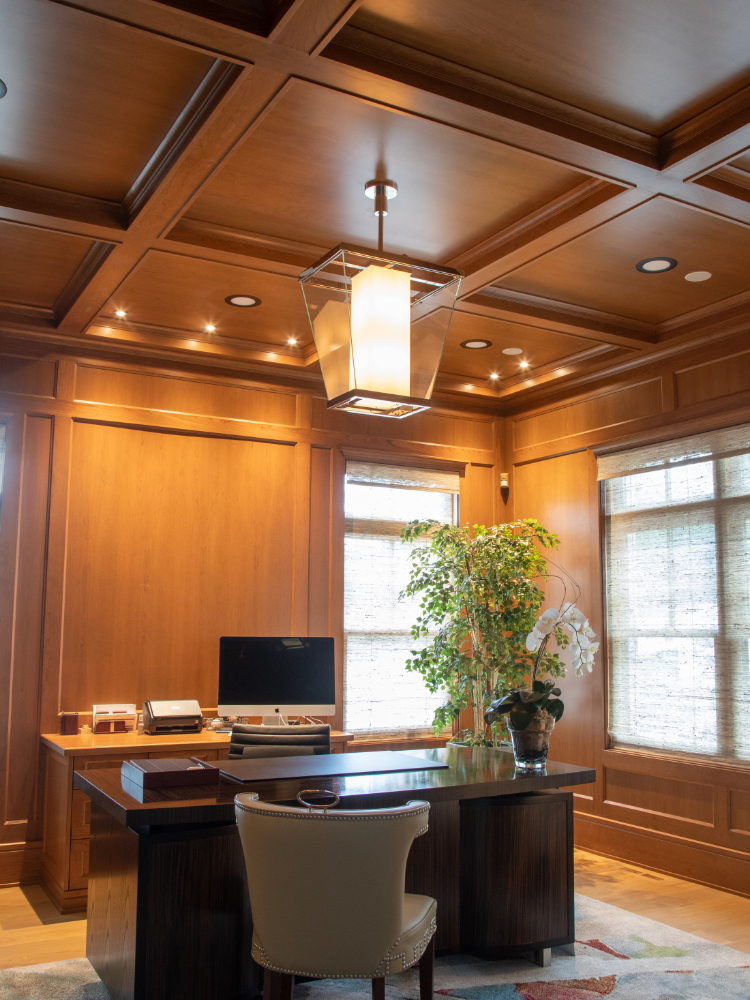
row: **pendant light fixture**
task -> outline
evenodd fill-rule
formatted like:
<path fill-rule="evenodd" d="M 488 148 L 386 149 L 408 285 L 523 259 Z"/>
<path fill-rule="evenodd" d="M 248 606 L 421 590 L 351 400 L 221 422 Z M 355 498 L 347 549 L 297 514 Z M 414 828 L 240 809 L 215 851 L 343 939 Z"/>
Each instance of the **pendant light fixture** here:
<path fill-rule="evenodd" d="M 399 188 L 392 180 L 371 180 L 365 186 L 365 194 L 374 200 L 374 212 L 378 219 L 378 251 L 343 243 L 334 248 L 299 276 L 328 397 L 328 407 L 366 414 L 400 418 L 428 409 L 462 274 L 456 269 L 383 253 L 383 223 L 389 199 L 396 197 Z"/>

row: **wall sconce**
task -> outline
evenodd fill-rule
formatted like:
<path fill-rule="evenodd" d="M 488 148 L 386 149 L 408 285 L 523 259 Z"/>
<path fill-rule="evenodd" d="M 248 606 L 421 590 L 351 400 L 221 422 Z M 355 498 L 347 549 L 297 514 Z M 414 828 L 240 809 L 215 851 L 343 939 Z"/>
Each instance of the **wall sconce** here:
<path fill-rule="evenodd" d="M 506 472 L 500 472 L 500 485 L 501 489 L 509 489 L 509 474 Z"/>

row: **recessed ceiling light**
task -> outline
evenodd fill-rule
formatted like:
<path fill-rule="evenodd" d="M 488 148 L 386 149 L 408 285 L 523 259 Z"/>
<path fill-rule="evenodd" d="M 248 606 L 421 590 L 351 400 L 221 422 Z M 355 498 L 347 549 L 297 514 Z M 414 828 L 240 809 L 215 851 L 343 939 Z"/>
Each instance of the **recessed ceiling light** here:
<path fill-rule="evenodd" d="M 126 311 L 121 309 L 117 309 L 114 314 L 119 318 L 123 318 L 127 315 Z"/>
<path fill-rule="evenodd" d="M 256 306 L 261 304 L 261 301 L 258 297 L 244 294 L 235 294 L 225 298 L 225 302 L 230 305 L 242 308 L 247 308 Z"/>
<path fill-rule="evenodd" d="M 520 362 L 520 367 L 523 368 L 527 368 L 529 365 L 529 363 L 525 361 L 521 361 L 523 362 Z"/>
<path fill-rule="evenodd" d="M 492 346 L 490 341 L 482 339 L 473 339 L 462 342 L 460 346 L 467 349 L 484 349 Z"/>
<path fill-rule="evenodd" d="M 489 379 L 495 380 L 499 378 L 499 374 L 495 373 L 491 373 L 489 377 L 491 378 Z"/>
<path fill-rule="evenodd" d="M 659 273 L 668 271 L 673 269 L 677 266 L 678 262 L 673 258 L 662 256 L 664 257 L 657 257 L 647 258 L 642 260 L 636 264 L 636 269 L 643 273 Z"/>
<path fill-rule="evenodd" d="M 287 342 L 289 346 L 294 346 L 298 343 L 297 342 L 296 338 L 292 337 L 290 337 Z"/>
<path fill-rule="evenodd" d="M 502 353 L 506 355 L 517 355 L 522 353 L 522 348 L 509 348 L 503 349 Z"/>
<path fill-rule="evenodd" d="M 207 324 L 205 327 L 206 332 L 210 333 L 214 332 L 216 328 L 215 325 L 211 324 Z"/>
<path fill-rule="evenodd" d="M 0 98 L 4 97 L 6 95 L 7 91 L 7 87 L 4 82 L 0 79 Z"/>
<path fill-rule="evenodd" d="M 696 272 L 691 272 L 685 275 L 685 280 L 692 282 L 701 282 L 710 279 L 712 276 L 711 272 L 705 271 L 694 271 Z"/>

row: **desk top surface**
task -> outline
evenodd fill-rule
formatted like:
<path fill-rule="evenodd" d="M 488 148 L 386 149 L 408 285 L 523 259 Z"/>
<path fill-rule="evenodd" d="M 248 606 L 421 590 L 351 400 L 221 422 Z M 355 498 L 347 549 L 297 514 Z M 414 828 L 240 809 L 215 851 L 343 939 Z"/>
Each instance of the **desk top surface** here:
<path fill-rule="evenodd" d="M 549 761 L 545 773 L 517 772 L 511 751 L 452 746 L 441 749 L 423 749 L 398 752 L 450 765 L 444 769 L 346 776 L 296 779 L 288 778 L 243 784 L 222 778 L 220 785 L 184 786 L 145 790 L 135 798 L 133 786 L 115 768 L 74 773 L 74 784 L 123 825 L 132 826 L 234 821 L 234 796 L 241 793 L 257 792 L 262 801 L 295 803 L 297 792 L 315 785 L 333 791 L 340 797 L 342 808 L 375 808 L 402 804 L 415 797 L 436 801 L 525 793 L 594 782 L 597 776 L 594 769 Z"/>
<path fill-rule="evenodd" d="M 215 745 L 226 746 L 230 740 L 230 733 L 219 733 L 205 729 L 198 733 L 182 734 L 175 733 L 154 735 L 131 733 L 97 734 L 90 733 L 67 736 L 52 734 L 43 734 L 40 738 L 43 744 L 51 750 L 65 757 L 74 756 L 111 755 L 121 751 L 139 753 L 151 750 L 156 751 L 168 750 L 173 747 L 180 750 L 201 749 Z M 331 740 L 345 742 L 352 739 L 352 734 L 331 730 Z"/>

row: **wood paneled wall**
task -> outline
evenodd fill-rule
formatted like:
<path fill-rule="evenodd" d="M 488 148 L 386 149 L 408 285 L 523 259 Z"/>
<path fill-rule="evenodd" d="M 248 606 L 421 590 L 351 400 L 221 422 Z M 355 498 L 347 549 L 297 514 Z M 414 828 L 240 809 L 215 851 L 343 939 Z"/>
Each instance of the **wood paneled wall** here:
<path fill-rule="evenodd" d="M 394 463 L 461 467 L 461 520 L 488 524 L 499 518 L 496 454 L 502 426 L 492 415 L 436 409 L 402 422 L 329 412 L 316 396 L 247 379 L 142 365 L 126 358 L 77 356 L 0 338 L 0 421 L 7 427 L 7 453 L 0 518 L 0 752 L 2 760 L 0 884 L 36 880 L 39 873 L 40 797 L 39 733 L 56 731 L 59 710 L 90 713 L 94 702 L 121 701 L 141 703 L 144 698 L 197 697 L 206 710 L 217 706 L 218 637 L 223 634 L 329 634 L 338 639 L 338 701 L 343 689 L 343 488 L 346 457 L 380 458 Z M 331 722 L 341 727 L 342 711 Z"/>
<path fill-rule="evenodd" d="M 552 398 L 543 405 L 506 416 L 505 441 L 512 472 L 507 517 L 535 517 L 562 537 L 558 560 L 583 588 L 582 604 L 600 638 L 602 634 L 602 583 L 599 495 L 593 446 L 622 446 L 682 436 L 708 428 L 750 421 L 750 356 L 745 334 L 592 383 L 585 392 Z M 643 752 L 609 749 L 607 733 L 606 660 L 601 650 L 593 674 L 563 681 L 566 713 L 554 732 L 552 756 L 557 760 L 597 767 L 597 784 L 575 788 L 576 842 L 581 847 L 750 896 L 750 767 L 715 767 Z"/>

